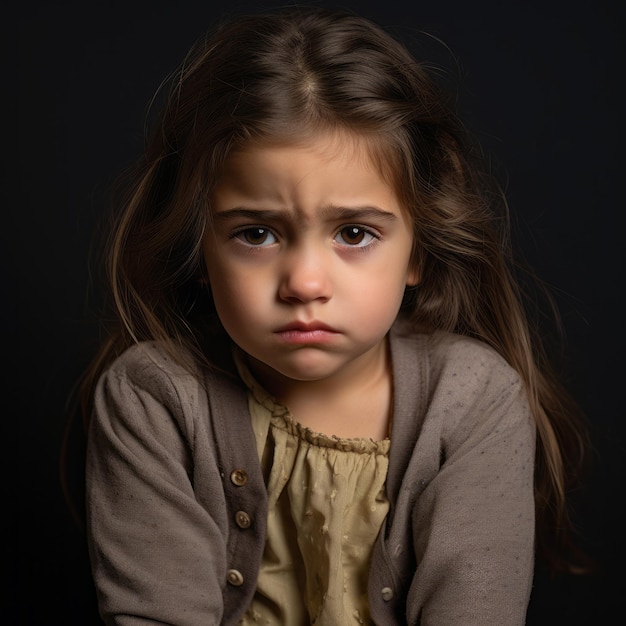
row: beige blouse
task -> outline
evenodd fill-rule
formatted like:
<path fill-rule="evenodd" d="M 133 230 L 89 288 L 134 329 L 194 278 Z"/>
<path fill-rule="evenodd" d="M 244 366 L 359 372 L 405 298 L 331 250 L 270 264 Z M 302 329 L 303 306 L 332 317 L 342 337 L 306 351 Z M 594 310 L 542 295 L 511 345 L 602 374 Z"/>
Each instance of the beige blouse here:
<path fill-rule="evenodd" d="M 269 496 L 268 526 L 264 553 L 254 600 L 239 623 L 243 626 L 274 624 L 333 626 L 340 624 L 370 624 L 367 597 L 367 586 L 371 551 L 389 507 L 385 489 L 390 439 L 376 442 L 370 439 L 342 439 L 313 432 L 297 423 L 286 407 L 276 402 L 252 377 L 241 356 L 236 355 L 238 369 L 249 390 L 249 409 Z"/>

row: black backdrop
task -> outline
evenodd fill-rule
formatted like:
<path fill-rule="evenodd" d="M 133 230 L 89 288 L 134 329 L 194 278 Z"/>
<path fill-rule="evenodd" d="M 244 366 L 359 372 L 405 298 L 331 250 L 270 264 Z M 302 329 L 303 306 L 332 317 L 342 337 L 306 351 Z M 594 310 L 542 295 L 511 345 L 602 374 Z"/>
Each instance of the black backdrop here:
<path fill-rule="evenodd" d="M 2 251 L 3 326 L 5 330 L 3 416 L 5 483 L 11 527 L 4 539 L 18 561 L 8 566 L 16 612 L 8 623 L 83 625 L 98 624 L 83 537 L 65 505 L 58 475 L 66 399 L 98 336 L 92 313 L 98 299 L 98 288 L 89 290 L 89 248 L 113 178 L 141 151 L 145 107 L 164 76 L 176 66 L 192 42 L 224 11 L 262 8 L 275 3 L 210 2 L 45 2 L 38 0 L 4 12 L 3 102 L 16 105 L 15 114 L 3 113 L 4 160 Z M 600 561 L 600 574 L 587 578 L 566 577 L 551 581 L 538 570 L 527 624 L 609 624 L 611 608 L 619 609 L 624 586 L 624 473 L 626 450 L 622 388 L 625 350 L 621 305 L 624 284 L 623 223 L 624 122 L 624 12 L 621 1 L 504 2 L 445 0 L 421 2 L 382 2 L 343 2 L 341 6 L 356 9 L 412 40 L 419 29 L 428 32 L 424 49 L 436 63 L 447 65 L 459 80 L 460 105 L 470 126 L 478 134 L 506 188 L 512 212 L 516 247 L 554 289 L 569 342 L 564 372 L 575 395 L 590 416 L 597 453 L 596 466 L 586 489 L 578 495 L 578 520 L 587 549 Z"/>

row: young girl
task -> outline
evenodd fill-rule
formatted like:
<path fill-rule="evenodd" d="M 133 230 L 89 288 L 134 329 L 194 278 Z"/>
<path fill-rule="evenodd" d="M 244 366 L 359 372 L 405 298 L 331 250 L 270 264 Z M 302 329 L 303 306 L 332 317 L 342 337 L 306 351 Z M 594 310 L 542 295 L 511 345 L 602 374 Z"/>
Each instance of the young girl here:
<path fill-rule="evenodd" d="M 517 625 L 525 622 L 536 551 L 556 561 L 565 540 L 554 529 L 567 529 L 565 494 L 568 465 L 582 447 L 574 407 L 551 373 L 527 321 L 510 265 L 497 188 L 473 159 L 477 153 L 455 113 L 423 65 L 381 28 L 355 15 L 321 9 L 293 9 L 226 22 L 191 51 L 174 80 L 164 111 L 139 166 L 108 246 L 108 267 L 116 320 L 86 379 L 85 391 L 90 419 L 87 461 L 87 511 L 89 547 L 101 613 L 107 624 L 244 624 Z"/>

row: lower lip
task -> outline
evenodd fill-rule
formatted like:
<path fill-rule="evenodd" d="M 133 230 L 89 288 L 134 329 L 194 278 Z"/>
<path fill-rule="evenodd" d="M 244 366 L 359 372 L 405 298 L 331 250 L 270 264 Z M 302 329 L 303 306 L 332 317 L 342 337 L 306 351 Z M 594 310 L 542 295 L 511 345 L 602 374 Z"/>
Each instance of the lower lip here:
<path fill-rule="evenodd" d="M 291 330 L 280 331 L 276 334 L 286 343 L 293 344 L 324 344 L 333 340 L 338 334 L 338 333 L 329 330 L 321 329 L 305 331 L 306 330 L 289 329 Z"/>

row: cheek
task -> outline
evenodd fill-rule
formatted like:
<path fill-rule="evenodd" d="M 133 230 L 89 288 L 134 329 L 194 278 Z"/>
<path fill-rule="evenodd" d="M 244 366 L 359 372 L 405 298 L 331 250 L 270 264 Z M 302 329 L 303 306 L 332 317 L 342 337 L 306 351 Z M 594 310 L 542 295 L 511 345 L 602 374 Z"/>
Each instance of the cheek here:
<path fill-rule="evenodd" d="M 263 295 L 266 291 L 260 281 L 254 279 L 253 272 L 239 272 L 227 267 L 216 264 L 208 269 L 209 284 L 216 309 L 222 323 L 227 330 L 234 325 L 240 326 L 253 321 L 262 308 L 263 302 Z"/>
<path fill-rule="evenodd" d="M 234 304 L 241 300 L 246 295 L 247 291 L 241 281 L 225 272 L 216 270 L 214 271 L 209 271 L 209 283 L 214 300 L 218 308 L 232 307 L 236 308 Z"/>
<path fill-rule="evenodd" d="M 237 343 L 243 329 L 249 326 L 251 321 L 249 317 L 249 307 L 246 302 L 242 300 L 240 291 L 233 289 L 231 285 L 221 278 L 214 277 L 213 281 L 210 281 L 210 287 L 216 312 L 222 325 L 230 337 Z"/>
<path fill-rule="evenodd" d="M 222 318 L 225 310 L 229 308 L 232 301 L 236 301 L 238 282 L 231 277 L 227 267 L 216 254 L 207 252 L 205 247 L 205 261 L 208 283 L 218 314 Z"/>
<path fill-rule="evenodd" d="M 377 272 L 369 276 L 367 286 L 359 288 L 357 283 L 351 285 L 349 297 L 353 304 L 352 306 L 353 314 L 360 318 L 360 324 L 375 327 L 381 324 L 391 323 L 396 317 L 401 305 L 405 291 L 405 284 L 404 275 L 400 272 L 395 278 L 387 272 Z"/>

